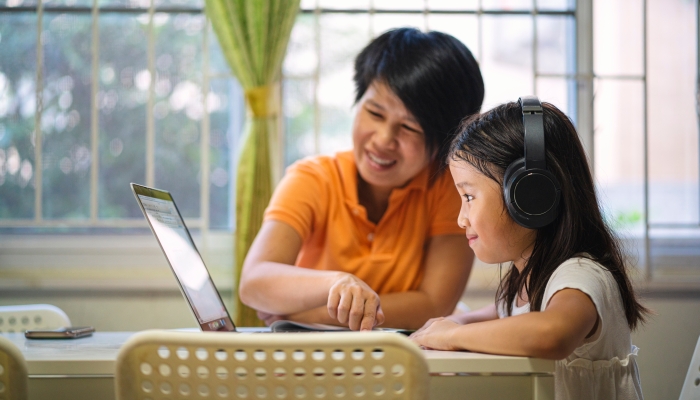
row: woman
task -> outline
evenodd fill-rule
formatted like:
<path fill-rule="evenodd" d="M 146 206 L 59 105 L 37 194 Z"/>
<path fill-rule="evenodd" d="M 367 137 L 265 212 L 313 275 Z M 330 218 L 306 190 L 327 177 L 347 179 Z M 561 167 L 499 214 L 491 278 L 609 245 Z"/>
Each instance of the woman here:
<path fill-rule="evenodd" d="M 245 260 L 239 290 L 242 302 L 259 311 L 259 316 L 268 324 L 279 318 L 344 325 L 354 330 L 368 330 L 379 324 L 400 328 L 416 329 L 431 318 L 451 314 L 468 280 L 473 256 L 456 222 L 460 207 L 451 179 L 442 166 L 446 149 L 460 121 L 480 110 L 484 94 L 483 82 L 478 65 L 469 50 L 454 37 L 440 32 L 422 33 L 416 29 L 403 28 L 386 32 L 371 42 L 355 59 L 356 101 L 352 151 L 305 159 L 291 166 L 277 188 L 265 214 L 264 222 Z"/>

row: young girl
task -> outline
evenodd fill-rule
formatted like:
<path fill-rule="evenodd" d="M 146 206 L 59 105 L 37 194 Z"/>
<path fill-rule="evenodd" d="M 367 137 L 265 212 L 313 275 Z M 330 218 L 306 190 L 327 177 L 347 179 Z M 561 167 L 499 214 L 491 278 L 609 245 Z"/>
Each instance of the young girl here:
<path fill-rule="evenodd" d="M 542 103 L 539 113 L 522 99 L 518 102 L 508 103 L 465 121 L 452 144 L 448 159 L 453 180 L 463 201 L 458 221 L 477 257 L 487 263 L 513 263 L 499 285 L 494 305 L 456 316 L 432 319 L 410 337 L 425 349 L 458 350 L 556 359 L 555 392 L 557 399 L 642 399 L 642 394 L 636 362 L 638 348 L 631 344 L 631 330 L 643 323 L 648 310 L 637 301 L 618 243 L 603 220 L 586 157 L 576 132 L 568 117 L 551 104 Z M 534 168 L 519 176 L 513 168 Z M 537 139 L 537 123 L 545 133 Z"/>

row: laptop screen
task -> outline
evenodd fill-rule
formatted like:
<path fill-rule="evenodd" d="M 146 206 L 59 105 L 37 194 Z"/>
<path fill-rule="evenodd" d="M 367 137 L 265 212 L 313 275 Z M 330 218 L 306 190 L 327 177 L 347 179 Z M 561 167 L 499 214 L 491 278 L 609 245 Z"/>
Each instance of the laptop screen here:
<path fill-rule="evenodd" d="M 227 311 L 181 216 L 171 196 L 168 192 L 132 184 L 133 189 L 139 203 L 179 283 L 183 293 L 190 305 L 202 329 L 207 330 L 234 330 Z"/>

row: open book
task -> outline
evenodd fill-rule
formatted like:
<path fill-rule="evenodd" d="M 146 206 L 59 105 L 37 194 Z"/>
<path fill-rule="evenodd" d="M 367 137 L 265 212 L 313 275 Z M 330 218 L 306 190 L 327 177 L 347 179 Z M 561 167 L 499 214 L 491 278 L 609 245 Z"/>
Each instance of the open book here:
<path fill-rule="evenodd" d="M 279 320 L 272 323 L 270 326 L 271 332 L 342 332 L 351 331 L 348 327 L 344 327 L 317 323 L 305 323 L 287 320 Z M 413 330 L 377 327 L 372 330 L 376 331 L 393 332 L 409 335 L 414 332 Z"/>

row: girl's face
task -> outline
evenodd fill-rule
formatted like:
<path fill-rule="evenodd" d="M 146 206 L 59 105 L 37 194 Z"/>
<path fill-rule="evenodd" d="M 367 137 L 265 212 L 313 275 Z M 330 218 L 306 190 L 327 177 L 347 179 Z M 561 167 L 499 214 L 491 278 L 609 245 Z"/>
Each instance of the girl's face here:
<path fill-rule="evenodd" d="M 431 162 L 432 156 L 427 152 L 423 130 L 415 118 L 387 85 L 379 81 L 374 81 L 357 104 L 353 128 L 354 156 L 361 178 L 370 185 L 378 188 L 391 189 L 404 186 Z"/>
<path fill-rule="evenodd" d="M 522 271 L 531 253 L 536 235 L 535 230 L 525 228 L 517 224 L 510 216 L 505 208 L 500 185 L 466 162 L 451 160 L 449 166 L 451 174 L 462 200 L 462 204 L 458 220 L 459 226 L 465 229 L 468 241 L 476 256 L 483 262 L 492 264 L 513 261 L 518 269 Z"/>

